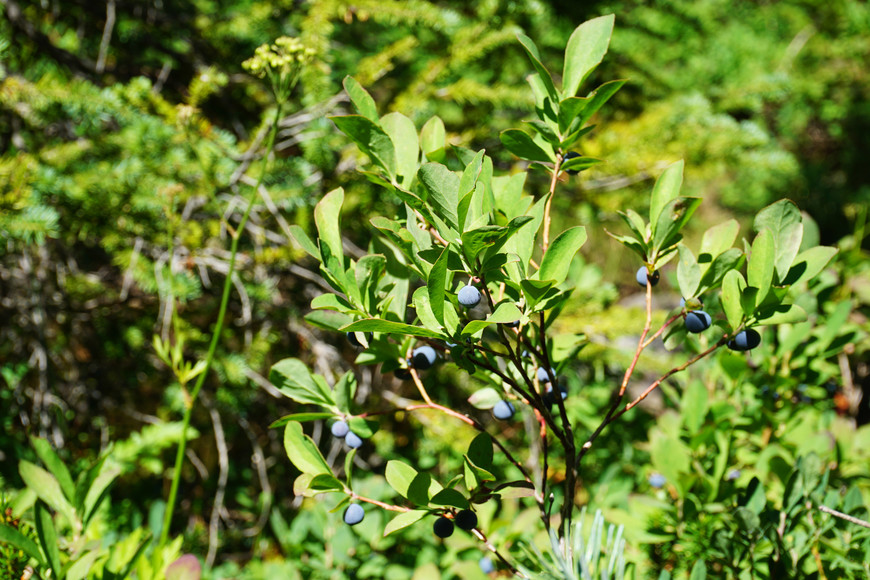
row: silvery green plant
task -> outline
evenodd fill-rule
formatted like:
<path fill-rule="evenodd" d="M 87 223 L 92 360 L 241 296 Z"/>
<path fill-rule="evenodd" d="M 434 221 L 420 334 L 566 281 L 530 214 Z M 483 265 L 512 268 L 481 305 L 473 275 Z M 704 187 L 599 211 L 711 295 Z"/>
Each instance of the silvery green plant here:
<path fill-rule="evenodd" d="M 735 247 L 740 226 L 732 219 L 708 230 L 694 250 L 684 243 L 681 232 L 702 201 L 681 195 L 684 162 L 674 162 L 661 173 L 651 190 L 647 216 L 629 208 L 620 213 L 628 233 L 610 235 L 637 256 L 646 309 L 635 352 L 598 426 L 589 432 L 571 422 L 566 407 L 574 394 L 562 391 L 558 381 L 585 339 L 553 349 L 552 326 L 573 292 L 568 270 L 588 236 L 583 224 L 551 232 L 551 204 L 561 177 L 588 169 L 601 161 L 575 152 L 593 127 L 589 121 L 626 82 L 615 79 L 581 94 L 581 88 L 607 52 L 615 18 L 610 14 L 579 25 L 568 41 L 559 89 L 530 38 L 517 35 L 534 69 L 528 79 L 535 101 L 536 119 L 527 122 L 531 132 L 510 128 L 499 135 L 505 149 L 549 175 L 549 189 L 538 196 L 526 192 L 526 172 L 498 176 L 487 152 L 448 146 L 444 122 L 434 116 L 419 129 L 399 111 L 380 116 L 374 99 L 355 79 L 347 76 L 343 85 L 357 113 L 331 118 L 372 162 L 360 173 L 375 186 L 402 202 L 399 215 L 371 218 L 377 252 L 354 259 L 344 253 L 341 224 L 344 191 L 339 188 L 325 195 L 313 212 L 318 236 L 312 240 L 299 225 L 293 227 L 294 240 L 319 264 L 322 275 L 334 291 L 313 298 L 309 323 L 337 333 L 352 333 L 364 349 L 356 359 L 359 364 L 380 365 L 382 373 L 408 373 L 420 398 L 393 408 L 412 414 L 425 409 L 441 412 L 458 426 L 478 432 L 463 453 L 463 472 L 443 482 L 402 460 L 388 461 L 383 474 L 396 496 L 392 504 L 356 493 L 352 469 L 356 448 L 347 453 L 343 479 L 339 479 L 303 426 L 308 421 L 341 420 L 364 441 L 377 430 L 379 413 L 355 406 L 356 376 L 349 370 L 332 384 L 297 359 L 285 359 L 272 366 L 271 381 L 298 404 L 316 407 L 279 419 L 288 456 L 300 473 L 293 487 L 296 493 L 309 496 L 330 492 L 340 495 L 334 512 L 352 502 L 395 513 L 383 532 L 389 534 L 431 516 L 452 521 L 458 513 L 511 493 L 537 505 L 543 529 L 551 539 L 552 578 L 587 577 L 593 559 L 588 546 L 599 545 L 602 520 L 586 544 L 573 521 L 580 463 L 608 425 L 636 406 L 665 380 L 730 343 L 767 326 L 804 320 L 807 313 L 787 300 L 789 287 L 818 275 L 837 250 L 824 247 L 801 248 L 803 228 L 800 210 L 788 199 L 770 205 L 754 218 L 755 238 Z M 685 361 L 649 383 L 639 394 L 627 398 L 626 391 L 642 353 L 659 338 L 670 348 L 692 342 Z M 452 364 L 470 374 L 478 389 L 468 401 L 480 413 L 467 415 L 454 409 L 457 401 L 433 399 L 425 385 L 439 364 Z M 652 292 L 664 268 L 674 265 L 679 289 L 688 305 L 672 311 L 658 329 L 653 328 Z M 530 470 L 526 447 L 515 445 L 503 430 L 513 419 L 512 408 L 533 423 L 540 464 Z M 521 576 L 533 572 L 489 538 L 484 519 L 471 532 L 503 568 Z M 683 321 L 703 298 L 710 326 L 690 336 Z M 622 571 L 622 536 L 615 532 L 606 571 L 618 578 Z M 552 446 L 560 445 L 564 459 L 559 482 L 550 480 Z M 465 295 L 471 285 L 480 291 L 482 316 L 471 316 Z M 510 469 L 496 470 L 495 454 L 501 455 Z M 504 423 L 488 418 L 492 409 Z"/>

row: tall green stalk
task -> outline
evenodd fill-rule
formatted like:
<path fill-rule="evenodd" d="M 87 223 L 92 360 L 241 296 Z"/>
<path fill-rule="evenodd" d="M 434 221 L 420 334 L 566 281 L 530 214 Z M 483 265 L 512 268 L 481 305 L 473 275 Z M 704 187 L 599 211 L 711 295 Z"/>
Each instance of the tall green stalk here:
<path fill-rule="evenodd" d="M 212 335 L 205 361 L 205 368 L 198 375 L 190 396 L 184 416 L 181 436 L 176 455 L 172 482 L 164 516 L 160 537 L 154 555 L 159 553 L 166 543 L 177 497 L 183 460 L 186 449 L 187 433 L 195 404 L 213 360 L 222 329 L 228 304 L 238 249 L 239 241 L 258 195 L 259 188 L 266 173 L 268 159 L 274 148 L 278 125 L 281 116 L 283 101 L 279 100 L 276 107 L 275 114 L 266 146 L 264 161 L 258 178 L 249 196 L 246 209 L 236 230 L 232 233 L 231 252 L 228 271 L 225 280 L 217 320 Z"/>

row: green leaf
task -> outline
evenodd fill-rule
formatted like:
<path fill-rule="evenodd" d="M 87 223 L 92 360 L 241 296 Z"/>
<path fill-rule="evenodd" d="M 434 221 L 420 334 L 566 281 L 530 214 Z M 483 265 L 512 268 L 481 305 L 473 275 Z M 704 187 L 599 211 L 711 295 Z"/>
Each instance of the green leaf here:
<path fill-rule="evenodd" d="M 424 125 L 421 131 L 420 141 L 422 150 L 427 160 L 442 163 L 446 157 L 446 131 L 442 120 L 436 116 L 432 116 Z"/>
<path fill-rule="evenodd" d="M 435 505 L 450 506 L 462 509 L 468 509 L 469 503 L 467 499 L 459 492 L 454 489 L 446 488 L 437 493 L 431 498 L 430 503 Z"/>
<path fill-rule="evenodd" d="M 739 230 L 739 223 L 734 219 L 730 219 L 710 228 L 703 235 L 700 251 L 699 262 L 703 265 L 708 264 L 715 258 L 732 247 Z M 705 254 L 710 256 L 704 259 L 700 258 Z"/>
<path fill-rule="evenodd" d="M 431 310 L 436 320 L 443 326 L 444 324 L 444 302 L 446 294 L 447 273 L 448 263 L 450 252 L 449 248 L 445 247 L 438 258 L 433 265 L 429 273 L 427 280 L 427 287 Z"/>
<path fill-rule="evenodd" d="M 719 284 L 723 279 L 727 272 L 737 269 L 741 266 L 744 259 L 743 252 L 737 248 L 731 248 L 717 256 L 711 265 L 707 267 L 702 279 L 700 293 Z M 709 254 L 702 254 L 701 256 L 709 256 Z"/>
<path fill-rule="evenodd" d="M 458 223 L 458 196 L 460 181 L 459 177 L 445 166 L 438 163 L 426 163 L 419 168 L 418 178 L 429 193 L 429 200 L 435 208 L 438 213 L 446 222 L 451 227 L 458 231 L 460 227 Z"/>
<path fill-rule="evenodd" d="M 52 448 L 50 443 L 45 439 L 34 437 L 30 437 L 31 444 L 42 462 L 54 476 L 58 482 L 64 494 L 68 500 L 74 501 L 75 497 L 75 486 L 69 471 Z"/>
<path fill-rule="evenodd" d="M 19 464 L 19 472 L 23 481 L 29 489 L 33 490 L 40 499 L 53 509 L 63 515 L 74 528 L 78 523 L 74 508 L 66 498 L 58 481 L 53 475 L 44 469 L 23 459 Z"/>
<path fill-rule="evenodd" d="M 428 510 L 410 510 L 412 511 L 403 512 L 398 515 L 387 524 L 384 530 L 384 537 L 394 532 L 409 526 L 415 523 L 430 514 Z"/>
<path fill-rule="evenodd" d="M 681 244 L 678 248 L 680 259 L 677 265 L 677 277 L 681 295 L 686 299 L 695 297 L 701 280 L 701 274 L 700 269 L 694 255 L 689 248 Z"/>
<path fill-rule="evenodd" d="M 470 461 L 476 466 L 482 469 L 489 470 L 493 469 L 493 462 L 494 456 L 492 439 L 489 434 L 482 432 L 473 439 L 469 446 L 467 456 Z"/>
<path fill-rule="evenodd" d="M 99 463 L 97 475 L 90 483 L 84 495 L 83 504 L 83 526 L 87 526 L 96 514 L 101 504 L 108 496 L 110 487 L 116 479 L 121 473 L 121 466 L 113 461 L 103 461 Z"/>
<path fill-rule="evenodd" d="M 354 399 L 356 392 L 357 382 L 354 373 L 348 370 L 334 385 L 335 400 L 339 409 L 343 411 L 348 411 Z"/>
<path fill-rule="evenodd" d="M 395 147 L 396 169 L 397 175 L 403 178 L 400 182 L 404 188 L 408 189 L 418 170 L 420 150 L 417 131 L 412 120 L 400 113 L 394 112 L 386 115 L 380 120 L 381 126 L 390 138 Z"/>
<path fill-rule="evenodd" d="M 582 171 L 587 169 L 592 166 L 603 162 L 603 160 L 590 157 L 575 157 L 566 161 L 560 168 L 564 171 Z"/>
<path fill-rule="evenodd" d="M 703 424 L 706 416 L 708 405 L 708 392 L 706 387 L 703 382 L 696 381 L 691 383 L 684 393 L 681 402 L 681 415 L 684 425 L 691 435 L 697 433 Z"/>
<path fill-rule="evenodd" d="M 351 430 L 363 439 L 369 439 L 378 429 L 379 425 L 378 421 L 357 416 L 349 417 L 347 421 Z"/>
<path fill-rule="evenodd" d="M 476 154 L 472 160 L 466 166 L 460 178 L 458 190 L 458 198 L 462 199 L 474 190 L 481 173 L 485 151 L 480 149 Z"/>
<path fill-rule="evenodd" d="M 669 201 L 659 214 L 654 226 L 653 243 L 653 250 L 657 260 L 662 257 L 662 250 L 666 250 L 678 241 L 675 237 L 692 216 L 702 200 L 698 198 L 679 197 Z"/>
<path fill-rule="evenodd" d="M 706 580 L 706 575 L 707 571 L 705 562 L 702 560 L 698 560 L 693 567 L 689 580 Z"/>
<path fill-rule="evenodd" d="M 723 279 L 721 297 L 723 309 L 729 324 L 732 331 L 735 331 L 739 327 L 743 320 L 743 309 L 741 303 L 741 294 L 746 285 L 742 275 L 737 270 L 730 270 L 725 275 Z"/>
<path fill-rule="evenodd" d="M 344 298 L 336 294 L 324 293 L 313 298 L 310 305 L 313 310 L 332 310 L 345 313 L 350 312 L 356 313 L 358 310 Z"/>
<path fill-rule="evenodd" d="M 808 320 L 808 316 L 805 310 L 799 306 L 794 304 L 785 305 L 780 303 L 779 305 L 768 307 L 763 307 L 756 312 L 756 319 L 759 325 L 794 324 Z"/>
<path fill-rule="evenodd" d="M 539 302 L 545 298 L 554 289 L 555 283 L 551 280 L 542 281 L 529 279 L 523 279 L 520 284 L 528 307 L 535 309 Z"/>
<path fill-rule="evenodd" d="M 481 409 L 492 409 L 503 397 L 503 393 L 500 393 L 491 387 L 485 387 L 475 391 L 468 399 L 469 403 L 476 408 Z"/>
<path fill-rule="evenodd" d="M 479 254 L 498 241 L 507 230 L 505 227 L 489 225 L 469 231 L 463 233 L 461 237 L 462 243 L 462 252 L 469 264 L 474 264 L 476 259 Z"/>
<path fill-rule="evenodd" d="M 787 275 L 781 282 L 785 285 L 792 285 L 801 283 L 810 280 L 816 276 L 823 270 L 838 251 L 837 248 L 822 246 L 817 246 L 808 249 L 798 255 L 795 259 Z"/>
<path fill-rule="evenodd" d="M 323 262 L 328 262 L 324 255 L 323 250 L 324 243 L 329 250 L 329 253 L 339 259 L 339 268 L 343 269 L 343 248 L 341 234 L 340 212 L 344 199 L 344 192 L 342 188 L 338 188 L 329 192 L 319 201 L 315 207 L 314 215 L 320 241 L 321 249 L 319 253 Z"/>
<path fill-rule="evenodd" d="M 550 151 L 546 151 L 540 146 L 526 133 L 518 129 L 507 129 L 500 134 L 500 138 L 502 143 L 507 149 L 520 158 L 532 161 L 546 162 L 555 162 L 555 155 Z"/>
<path fill-rule="evenodd" d="M 297 413 L 286 415 L 275 421 L 269 425 L 269 429 L 282 427 L 292 421 L 302 423 L 317 420 L 326 419 L 334 416 L 334 413 L 328 412 L 311 412 L 307 413 Z"/>
<path fill-rule="evenodd" d="M 550 74 L 541 62 L 540 56 L 537 48 L 533 41 L 526 35 L 519 33 L 517 38 L 525 50 L 538 74 L 539 79 L 546 91 L 551 101 L 555 102 L 559 102 L 558 94 Z"/>
<path fill-rule="evenodd" d="M 300 359 L 288 358 L 280 361 L 272 366 L 270 373 L 270 381 L 286 396 L 299 403 L 320 405 L 327 407 L 335 407 L 335 402 L 332 393 L 321 388 L 313 378 L 307 366 Z"/>
<path fill-rule="evenodd" d="M 305 315 L 304 319 L 313 326 L 326 330 L 337 331 L 351 322 L 352 318 L 345 314 L 332 311 L 321 310 L 311 312 Z"/>
<path fill-rule="evenodd" d="M 776 255 L 774 260 L 775 266 L 776 281 L 779 282 L 785 279 L 798 252 L 803 234 L 802 218 L 798 207 L 790 200 L 782 199 L 762 209 L 756 216 L 753 226 L 756 231 L 760 232 L 767 227 L 773 235 L 776 251 Z"/>
<path fill-rule="evenodd" d="M 566 278 L 573 258 L 576 253 L 585 242 L 587 237 L 585 228 L 581 226 L 575 226 L 561 233 L 551 244 L 544 255 L 537 278 L 542 281 L 552 280 L 557 285 L 562 283 Z"/>
<path fill-rule="evenodd" d="M 84 580 L 87 576 L 94 564 L 103 554 L 97 550 L 93 550 L 84 554 L 73 563 L 69 567 L 66 573 L 66 580 Z"/>
<path fill-rule="evenodd" d="M 303 433 L 302 423 L 292 421 L 287 423 L 284 435 L 284 447 L 289 459 L 298 470 L 305 474 L 315 476 L 321 474 L 332 474 L 331 470 L 313 440 Z"/>
<path fill-rule="evenodd" d="M 52 516 L 45 503 L 38 500 L 34 506 L 34 515 L 35 525 L 39 542 L 45 556 L 45 560 L 52 572 L 52 577 L 62 578 L 61 572 L 62 572 L 59 548 L 56 529 L 53 521 Z"/>
<path fill-rule="evenodd" d="M 678 197 L 681 187 L 683 175 L 684 161 L 680 160 L 668 166 L 657 180 L 651 193 L 650 212 L 650 222 L 653 228 L 653 233 L 655 233 L 659 217 L 667 204 Z"/>
<path fill-rule="evenodd" d="M 395 147 L 389 135 L 376 123 L 363 115 L 349 115 L 345 116 L 334 116 L 329 118 L 335 123 L 339 130 L 346 134 L 370 159 L 387 173 L 391 181 L 395 180 L 397 169 L 395 154 Z"/>
<path fill-rule="evenodd" d="M 498 305 L 493 313 L 485 320 L 475 320 L 468 323 L 462 331 L 462 336 L 469 336 L 475 334 L 490 324 L 502 323 L 510 323 L 520 319 L 523 315 L 514 303 L 506 301 Z"/>
<path fill-rule="evenodd" d="M 10 546 L 22 551 L 28 556 L 36 560 L 40 567 L 44 567 L 46 563 L 36 543 L 26 536 L 22 534 L 16 529 L 7 525 L 0 525 L 0 545 L 5 545 Z"/>
<path fill-rule="evenodd" d="M 585 123 L 617 92 L 618 92 L 627 81 L 623 79 L 606 82 L 600 86 L 588 96 L 589 101 L 587 106 L 584 108 L 580 117 L 580 122 Z"/>
<path fill-rule="evenodd" d="M 380 122 L 375 101 L 356 79 L 348 75 L 343 79 L 343 85 L 354 106 L 359 114 L 376 123 Z"/>
<path fill-rule="evenodd" d="M 559 105 L 559 109 L 558 118 L 560 131 L 564 133 L 568 131 L 572 124 L 582 113 L 585 108 L 589 103 L 591 99 L 572 96 L 561 101 Z"/>
<path fill-rule="evenodd" d="M 755 301 L 756 305 L 762 303 L 770 289 L 774 273 L 774 261 L 776 250 L 774 246 L 774 239 L 770 230 L 766 228 L 759 232 L 752 244 L 747 270 L 747 285 L 756 288 L 758 292 Z"/>
<path fill-rule="evenodd" d="M 422 337 L 423 338 L 443 338 L 443 334 L 424 328 L 397 322 L 374 318 L 370 318 L 354 322 L 340 329 L 343 332 L 353 331 L 372 332 L 377 332 L 385 334 L 395 334 Z"/>
<path fill-rule="evenodd" d="M 408 464 L 398 460 L 390 460 L 387 464 L 385 472 L 385 477 L 389 485 L 401 496 L 407 498 L 409 489 L 412 483 L 419 473 Z"/>
<path fill-rule="evenodd" d="M 583 81 L 600 63 L 607 52 L 614 24 L 614 15 L 610 14 L 587 21 L 577 27 L 570 37 L 566 47 L 563 71 L 563 97 L 571 97 L 576 95 Z"/>
<path fill-rule="evenodd" d="M 413 302 L 416 313 L 423 326 L 432 331 L 442 333 L 443 325 L 435 316 L 429 296 L 428 288 L 424 287 L 419 287 L 414 293 Z M 443 307 L 444 303 L 442 299 L 441 303 L 443 316 Z"/>

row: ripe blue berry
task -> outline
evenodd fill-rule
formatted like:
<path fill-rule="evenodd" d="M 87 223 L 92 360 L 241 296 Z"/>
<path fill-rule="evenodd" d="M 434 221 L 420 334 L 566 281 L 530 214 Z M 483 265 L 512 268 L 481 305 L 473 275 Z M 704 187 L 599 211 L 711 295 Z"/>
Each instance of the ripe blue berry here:
<path fill-rule="evenodd" d="M 737 334 L 734 338 L 728 341 L 727 345 L 729 349 L 737 351 L 747 351 L 759 346 L 761 339 L 760 335 L 756 330 L 749 328 L 751 329 L 746 329 Z"/>
<path fill-rule="evenodd" d="M 685 324 L 687 330 L 692 333 L 698 333 L 702 332 L 710 327 L 712 323 L 712 320 L 709 314 L 701 310 L 697 310 L 686 313 Z"/>
<path fill-rule="evenodd" d="M 542 383 L 546 383 L 550 382 L 550 374 L 556 375 L 554 369 L 550 368 L 550 372 L 548 373 L 547 369 L 543 367 L 539 367 L 537 371 L 537 375 L 538 381 Z"/>
<path fill-rule="evenodd" d="M 513 415 L 515 411 L 515 407 L 511 402 L 507 401 L 501 400 L 493 406 L 493 415 L 498 419 L 502 420 L 506 420 L 510 419 Z"/>
<path fill-rule="evenodd" d="M 575 158 L 582 157 L 579 153 L 571 151 L 566 154 L 563 159 L 563 162 Z M 579 172 L 579 170 L 570 170 L 570 169 L 565 172 L 571 175 L 577 175 Z"/>
<path fill-rule="evenodd" d="M 358 435 L 349 430 L 345 436 L 345 441 L 347 445 L 353 449 L 356 449 L 362 446 L 363 441 Z"/>
<path fill-rule="evenodd" d="M 334 423 L 331 427 L 331 431 L 332 435 L 338 438 L 343 438 L 348 434 L 349 430 L 349 426 L 344 420 L 339 420 Z"/>
<path fill-rule="evenodd" d="M 550 409 L 556 404 L 557 400 L 554 393 L 552 387 L 544 394 L 543 399 Z M 561 397 L 563 401 L 567 399 L 568 393 L 568 388 L 564 385 L 560 385 L 559 390 Z"/>
<path fill-rule="evenodd" d="M 349 343 L 355 347 L 359 348 L 363 348 L 364 346 L 357 337 L 355 332 L 347 332 L 346 336 Z M 366 332 L 365 335 L 366 340 L 370 343 L 373 339 L 373 332 Z"/>
<path fill-rule="evenodd" d="M 651 487 L 658 489 L 663 487 L 667 480 L 662 474 L 658 473 L 654 473 L 649 476 L 648 481 Z"/>
<path fill-rule="evenodd" d="M 363 520 L 365 513 L 362 507 L 358 504 L 351 504 L 344 510 L 343 519 L 345 523 L 352 526 L 358 524 Z"/>
<path fill-rule="evenodd" d="M 441 538 L 446 538 L 452 535 L 454 528 L 454 523 L 449 519 L 442 516 L 435 521 L 433 525 L 433 530 L 436 535 Z"/>
<path fill-rule="evenodd" d="M 459 304 L 466 308 L 472 308 L 476 306 L 480 303 L 481 297 L 480 291 L 475 286 L 467 285 L 459 290 L 457 297 Z"/>
<path fill-rule="evenodd" d="M 473 529 L 477 526 L 478 520 L 477 516 L 472 510 L 465 509 L 458 512 L 455 517 L 455 525 L 463 530 L 469 531 Z"/>
<path fill-rule="evenodd" d="M 652 274 L 648 276 L 648 272 L 647 267 L 643 266 L 636 272 L 636 280 L 639 285 L 645 287 L 647 286 L 647 282 L 648 278 L 651 286 L 656 286 L 659 280 L 660 276 L 659 272 L 656 269 Z"/>
<path fill-rule="evenodd" d="M 480 558 L 479 562 L 479 566 L 481 570 L 484 574 L 488 574 L 492 573 L 495 569 L 494 565 L 492 561 L 489 557 L 483 556 L 485 557 Z"/>
<path fill-rule="evenodd" d="M 425 370 L 433 366 L 437 358 L 436 351 L 431 346 L 425 345 L 412 351 L 412 360 L 415 368 L 421 370 Z"/>
<path fill-rule="evenodd" d="M 394 376 L 398 379 L 403 381 L 410 380 L 412 377 L 409 369 L 403 368 L 399 368 L 394 371 Z"/>

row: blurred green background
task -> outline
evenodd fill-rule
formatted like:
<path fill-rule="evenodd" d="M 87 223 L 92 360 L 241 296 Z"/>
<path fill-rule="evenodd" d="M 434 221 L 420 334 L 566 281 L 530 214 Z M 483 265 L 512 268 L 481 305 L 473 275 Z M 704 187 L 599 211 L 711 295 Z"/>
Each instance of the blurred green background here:
<path fill-rule="evenodd" d="M 608 161 L 561 184 L 554 204 L 555 230 L 583 223 L 591 236 L 571 274 L 579 288 L 559 330 L 585 334 L 589 342 L 573 365 L 572 386 L 586 394 L 571 405 L 573 419 L 593 429 L 627 357 L 624 338 L 638 332 L 634 260 L 604 233 L 620 229 L 618 209 L 643 211 L 653 179 L 673 160 L 686 159 L 684 193 L 705 198 L 686 236 L 693 243 L 706 228 L 734 216 L 748 238 L 753 214 L 775 199 L 790 197 L 804 210 L 812 240 L 841 248 L 835 264 L 813 285 L 810 326 L 781 332 L 752 364 L 723 356 L 665 390 L 658 405 L 628 416 L 583 465 L 583 501 L 626 526 L 630 552 L 640 570 L 681 569 L 680 557 L 707 558 L 707 531 L 679 528 L 692 517 L 644 500 L 656 497 L 645 480 L 658 464 L 656 439 L 670 433 L 702 456 L 689 433 L 674 435 L 671 411 L 681 409 L 681 388 L 694 382 L 723 387 L 714 394 L 745 409 L 741 417 L 725 417 L 745 454 L 729 453 L 735 468 L 754 470 L 777 493 L 775 454 L 788 463 L 811 450 L 836 464 L 844 485 L 868 477 L 870 373 L 867 338 L 870 288 L 866 219 L 870 192 L 870 5 L 860 0 L 456 1 L 176 1 L 3 0 L 0 48 L 0 478 L 12 498 L 22 486 L 17 460 L 34 457 L 27 436 L 46 437 L 75 472 L 110 446 L 123 469 L 106 521 L 106 539 L 158 524 L 183 406 L 182 391 L 151 348 L 152 335 L 169 336 L 167 296 L 175 295 L 191 360 L 204 353 L 227 266 L 227 229 L 238 223 L 272 103 L 268 88 L 240 67 L 258 46 L 282 35 L 297 36 L 319 53 L 294 94 L 292 112 L 283 119 L 276 154 L 268 163 L 266 190 L 242 239 L 240 267 L 217 359 L 192 423 L 200 434 L 191 444 L 173 532 L 220 577 L 346 577 L 405 578 L 435 566 L 447 577 L 477 578 L 478 547 L 466 538 L 439 548 L 426 527 L 409 530 L 403 540 L 381 539 L 377 511 L 352 532 L 326 511 L 331 504 L 295 498 L 289 483 L 295 475 L 271 422 L 296 409 L 267 382 L 269 365 L 287 356 L 298 356 L 329 377 L 350 367 L 356 354 L 340 336 L 320 331 L 304 321 L 310 299 L 326 288 L 313 263 L 290 241 L 289 224 L 310 228 L 313 206 L 324 193 L 340 185 L 348 191 L 343 226 L 349 251 L 368 247 L 371 216 L 390 213 L 400 204 L 354 171 L 366 161 L 325 116 L 349 111 L 340 81 L 350 73 L 373 94 L 381 113 L 400 110 L 420 127 L 433 114 L 443 118 L 451 144 L 488 151 L 502 174 L 523 168 L 499 143 L 498 132 L 527 120 L 534 104 L 524 78 L 532 71 L 515 34 L 533 37 L 549 70 L 560 70 L 564 44 L 578 23 L 601 14 L 617 14 L 610 51 L 589 85 L 624 77 L 629 82 L 603 110 L 583 153 Z M 380 473 L 389 457 L 428 457 L 443 470 L 457 469 L 450 426 L 388 415 L 362 466 Z M 385 409 L 393 383 L 372 367 L 359 367 L 362 404 Z M 443 401 L 473 387 L 456 369 L 444 368 L 429 379 Z M 509 541 L 521 532 L 524 513 L 509 504 L 486 518 Z M 670 368 L 672 353 L 641 362 L 642 375 Z M 533 173 L 525 184 L 530 194 L 546 192 L 548 176 Z M 332 461 L 338 450 L 317 428 L 314 435 Z M 665 271 L 662 308 L 677 303 Z M 367 482 L 373 497 L 386 492 L 376 476 Z M 804 440 L 831 432 L 837 445 Z"/>

